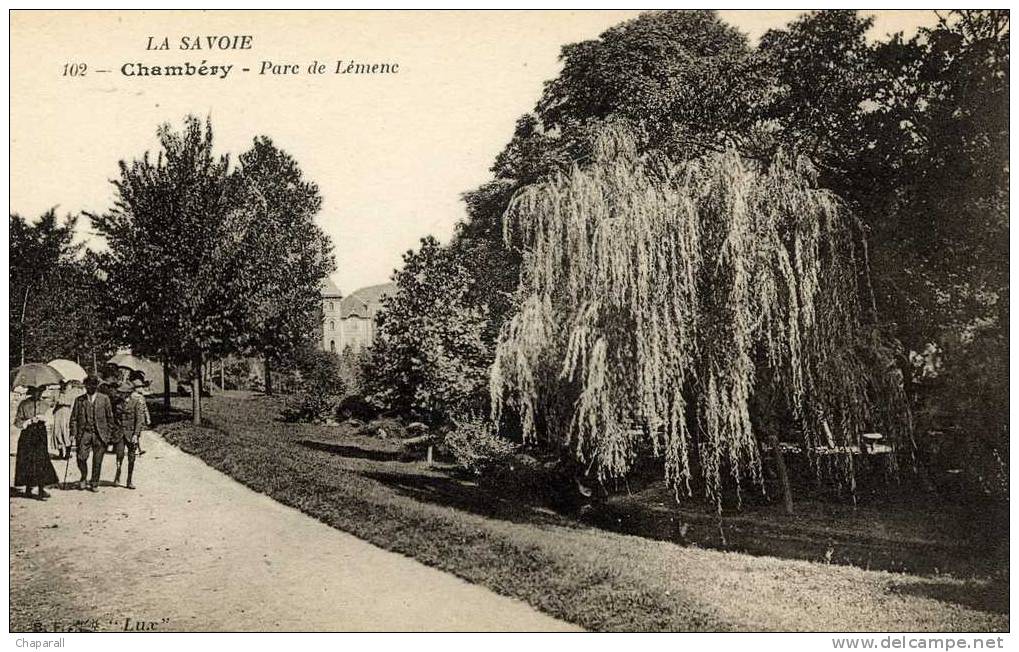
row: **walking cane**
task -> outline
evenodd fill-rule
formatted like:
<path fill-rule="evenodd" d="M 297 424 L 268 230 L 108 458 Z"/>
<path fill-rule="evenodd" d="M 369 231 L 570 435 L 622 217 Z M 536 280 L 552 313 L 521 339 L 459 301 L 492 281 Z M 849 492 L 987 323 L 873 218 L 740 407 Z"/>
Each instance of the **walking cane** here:
<path fill-rule="evenodd" d="M 69 464 L 71 456 L 70 450 L 76 451 L 76 444 L 72 444 L 69 450 L 65 464 L 65 470 L 63 478 L 63 482 L 61 486 L 62 489 L 67 489 L 67 477 L 69 469 Z"/>

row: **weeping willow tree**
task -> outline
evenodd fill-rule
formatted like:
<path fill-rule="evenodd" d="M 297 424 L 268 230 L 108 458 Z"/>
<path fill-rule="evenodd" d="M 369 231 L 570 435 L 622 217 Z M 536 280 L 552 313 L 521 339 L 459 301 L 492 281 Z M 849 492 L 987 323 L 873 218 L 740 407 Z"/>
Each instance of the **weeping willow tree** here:
<path fill-rule="evenodd" d="M 907 432 L 900 385 L 891 369 L 888 349 L 867 322 L 866 253 L 858 224 L 836 196 L 816 186 L 816 176 L 808 161 L 780 154 L 766 166 L 729 151 L 678 164 L 639 153 L 626 131 L 612 128 L 597 138 L 592 161 L 519 191 L 504 216 L 505 238 L 524 252 L 516 313 L 502 328 L 490 379 L 494 421 L 499 424 L 509 408 L 520 418 L 525 439 L 557 445 L 602 480 L 625 475 L 642 455 L 663 458 L 666 482 L 678 493 L 690 493 L 695 474 L 720 509 L 725 474 L 732 474 L 737 494 L 748 476 L 763 488 L 759 437 L 768 429 L 795 428 L 807 450 L 856 446 L 860 433 L 878 427 L 895 442 Z M 852 455 L 836 455 L 839 479 L 852 481 Z"/>

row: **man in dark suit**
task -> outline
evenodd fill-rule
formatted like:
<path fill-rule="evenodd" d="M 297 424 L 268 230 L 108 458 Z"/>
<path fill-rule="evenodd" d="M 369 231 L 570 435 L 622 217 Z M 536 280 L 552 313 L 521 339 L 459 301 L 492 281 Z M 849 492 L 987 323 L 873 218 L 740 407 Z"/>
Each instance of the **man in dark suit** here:
<path fill-rule="evenodd" d="M 116 427 L 112 405 L 108 397 L 97 389 L 99 384 L 97 379 L 90 376 L 84 382 L 86 393 L 76 399 L 72 409 L 70 424 L 71 434 L 77 446 L 76 462 L 81 475 L 78 489 L 87 489 L 93 492 L 97 491 L 101 474 L 102 461 L 105 454 L 107 443 L 111 441 Z M 87 482 L 88 468 L 87 463 L 90 452 L 92 456 L 92 465 L 91 482 Z"/>

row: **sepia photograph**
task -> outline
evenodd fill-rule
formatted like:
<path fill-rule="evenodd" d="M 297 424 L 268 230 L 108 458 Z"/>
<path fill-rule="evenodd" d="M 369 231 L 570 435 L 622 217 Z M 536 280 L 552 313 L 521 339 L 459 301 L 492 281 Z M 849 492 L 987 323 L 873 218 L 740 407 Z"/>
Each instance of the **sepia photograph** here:
<path fill-rule="evenodd" d="M 93 646 L 127 632 L 181 647 L 169 633 L 618 632 L 715 633 L 710 639 L 655 639 L 668 649 L 716 647 L 731 633 L 784 632 L 781 649 L 1001 649 L 1010 640 L 1009 179 L 1010 11 L 1006 9 L 673 9 L 651 10 L 9 10 L 9 644 L 21 648 Z M 552 637 L 549 647 L 590 640 Z"/>

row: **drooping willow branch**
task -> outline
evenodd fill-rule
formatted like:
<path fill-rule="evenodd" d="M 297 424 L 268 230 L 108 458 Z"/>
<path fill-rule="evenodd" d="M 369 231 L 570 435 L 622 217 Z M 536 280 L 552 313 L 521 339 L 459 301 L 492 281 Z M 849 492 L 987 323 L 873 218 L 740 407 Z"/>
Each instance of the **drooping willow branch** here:
<path fill-rule="evenodd" d="M 520 190 L 504 216 L 505 237 L 524 252 L 516 315 L 503 327 L 490 377 L 494 421 L 499 422 L 507 406 L 520 415 L 525 438 L 559 444 L 603 478 L 623 476 L 641 454 L 664 458 L 665 480 L 677 491 L 690 492 L 693 470 L 700 468 L 707 495 L 720 503 L 723 474 L 762 480 L 758 436 L 761 395 L 778 397 L 778 408 L 802 433 L 806 448 L 856 446 L 860 432 L 879 426 L 893 438 L 904 430 L 894 395 L 899 389 L 883 364 L 883 344 L 862 321 L 859 288 L 866 271 L 851 215 L 835 195 L 816 186 L 816 175 L 807 160 L 780 155 L 767 167 L 745 160 L 732 150 L 681 164 L 640 156 L 626 131 L 610 128 L 598 138 L 593 162 Z M 843 471 L 851 477 L 851 456 L 845 454 Z"/>

